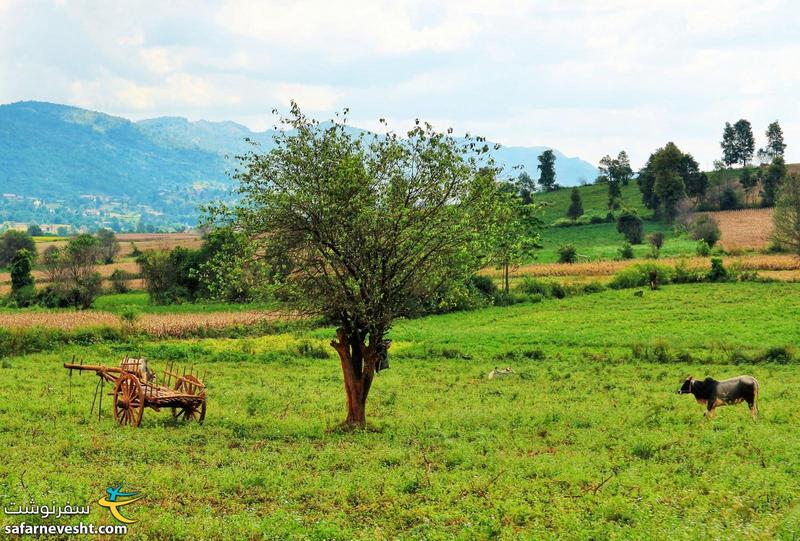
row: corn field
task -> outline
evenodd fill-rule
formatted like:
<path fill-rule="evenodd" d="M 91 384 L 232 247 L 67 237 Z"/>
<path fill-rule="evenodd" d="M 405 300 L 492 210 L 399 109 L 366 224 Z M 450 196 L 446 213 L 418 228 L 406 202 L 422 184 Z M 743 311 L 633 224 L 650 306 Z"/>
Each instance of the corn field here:
<path fill-rule="evenodd" d="M 758 249 L 766 247 L 769 243 L 772 227 L 773 208 L 747 209 L 711 212 L 707 214 L 715 219 L 719 227 L 721 235 L 720 244 L 725 250 L 746 249 Z"/>

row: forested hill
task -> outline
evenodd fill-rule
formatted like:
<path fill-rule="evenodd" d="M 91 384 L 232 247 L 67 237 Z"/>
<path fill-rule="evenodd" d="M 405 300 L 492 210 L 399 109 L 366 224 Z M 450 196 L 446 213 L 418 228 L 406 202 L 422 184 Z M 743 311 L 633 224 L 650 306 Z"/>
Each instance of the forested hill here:
<path fill-rule="evenodd" d="M 0 193 L 6 194 L 0 202 L 0 221 L 34 221 L 43 223 L 57 221 L 43 213 L 39 199 L 59 210 L 58 220 L 75 224 L 92 225 L 79 216 L 101 216 L 105 210 L 98 206 L 87 210 L 81 202 L 89 196 L 99 196 L 114 209 L 115 220 L 135 221 L 137 215 L 147 214 L 150 221 L 161 222 L 191 223 L 199 202 L 228 193 L 230 186 L 229 171 L 233 168 L 235 156 L 250 148 L 244 138 L 259 142 L 265 151 L 272 147 L 273 132 L 254 132 L 234 122 L 189 121 L 176 117 L 163 117 L 135 122 L 122 118 L 70 106 L 40 102 L 18 102 L 0 106 Z M 537 156 L 547 147 L 502 147 L 493 154 L 511 175 L 519 174 L 512 166 L 521 166 L 536 178 Z M 568 158 L 555 149 L 557 181 L 563 185 L 573 185 L 596 177 L 596 169 L 590 164 L 577 158 Z M 39 205 L 28 210 L 29 203 Z"/>

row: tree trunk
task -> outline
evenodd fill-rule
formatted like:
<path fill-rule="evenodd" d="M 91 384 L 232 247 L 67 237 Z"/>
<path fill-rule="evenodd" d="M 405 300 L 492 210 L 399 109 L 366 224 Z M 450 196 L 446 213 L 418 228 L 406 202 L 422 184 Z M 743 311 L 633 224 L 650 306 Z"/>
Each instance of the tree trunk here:
<path fill-rule="evenodd" d="M 337 333 L 337 339 L 331 341 L 331 345 L 337 352 L 340 358 L 347 401 L 347 417 L 343 424 L 349 427 L 363 427 L 366 423 L 365 406 L 374 375 L 378 359 L 377 347 L 383 338 L 382 333 L 370 334 L 369 343 L 366 343 L 366 337 L 357 333 L 348 334 L 343 328 L 338 328 Z"/>

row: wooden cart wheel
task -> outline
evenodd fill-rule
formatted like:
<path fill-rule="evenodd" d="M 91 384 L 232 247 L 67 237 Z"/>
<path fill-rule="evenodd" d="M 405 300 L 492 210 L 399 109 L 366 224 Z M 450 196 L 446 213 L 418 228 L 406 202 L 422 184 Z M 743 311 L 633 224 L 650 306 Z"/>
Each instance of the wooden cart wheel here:
<path fill-rule="evenodd" d="M 193 375 L 187 375 L 179 378 L 175 385 L 174 390 L 184 394 L 197 396 L 198 400 L 189 405 L 177 407 L 172 407 L 172 416 L 177 419 L 181 418 L 185 420 L 194 420 L 202 424 L 205 416 L 206 410 L 205 389 L 201 382 Z"/>
<path fill-rule="evenodd" d="M 145 404 L 144 395 L 141 384 L 136 377 L 130 374 L 123 373 L 118 377 L 114 390 L 114 416 L 119 425 L 130 425 L 139 428 L 142 418 Z"/>

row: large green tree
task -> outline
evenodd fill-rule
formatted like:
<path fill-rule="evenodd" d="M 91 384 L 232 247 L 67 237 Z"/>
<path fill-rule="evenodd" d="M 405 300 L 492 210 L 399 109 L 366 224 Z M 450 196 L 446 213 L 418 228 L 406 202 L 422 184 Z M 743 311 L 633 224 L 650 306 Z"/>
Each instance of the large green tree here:
<path fill-rule="evenodd" d="M 547 149 L 538 156 L 539 165 L 537 167 L 540 174 L 538 182 L 544 191 L 551 191 L 557 188 L 556 180 L 555 165 L 556 157 L 552 149 Z"/>
<path fill-rule="evenodd" d="M 495 214 L 494 227 L 491 233 L 491 259 L 502 271 L 503 292 L 508 293 L 510 288 L 510 270 L 521 262 L 533 255 L 535 249 L 539 247 L 539 237 L 538 228 L 542 225 L 537 215 L 538 206 L 534 204 L 527 204 L 510 189 L 501 184 L 498 188 L 498 195 L 495 201 Z"/>
<path fill-rule="evenodd" d="M 752 130 L 752 127 L 749 121 L 745 119 L 740 119 L 732 126 L 735 133 L 735 145 L 737 162 L 744 167 L 752 160 L 755 152 L 755 141 Z"/>
<path fill-rule="evenodd" d="M 669 222 L 675 217 L 677 203 L 686 195 L 698 197 L 705 193 L 708 183 L 708 179 L 699 169 L 699 165 L 689 153 L 683 153 L 674 143 L 670 142 L 663 147 L 656 150 L 649 158 L 645 166 L 639 173 L 637 179 L 642 195 L 642 200 L 646 207 L 653 210 Z"/>
<path fill-rule="evenodd" d="M 22 249 L 27 249 L 35 260 L 37 253 L 37 248 L 34 239 L 26 231 L 8 230 L 0 238 L 0 266 L 8 266 L 17 252 Z"/>
<path fill-rule="evenodd" d="M 331 345 L 339 354 L 347 400 L 346 426 L 363 426 L 366 421 L 366 404 L 375 374 L 389 346 L 386 336 L 396 317 L 417 313 L 425 302 L 458 281 L 467 280 L 484 262 L 489 249 L 486 232 L 494 229 L 496 189 L 492 175 L 481 173 L 480 163 L 490 149 L 481 138 L 459 142 L 448 133 L 437 133 L 430 125 L 418 122 L 405 138 L 393 133 L 374 137 L 352 135 L 344 126 L 345 117 L 324 126 L 302 114 L 294 103 L 289 116 L 280 120 L 285 128 L 276 135 L 274 149 L 264 154 L 256 149 L 242 158 L 237 174 L 239 202 L 232 207 L 220 206 L 212 211 L 211 219 L 234 227 L 257 245 L 253 254 L 280 254 L 294 269 L 285 276 L 277 273 L 274 286 L 299 311 L 323 314 L 338 327 Z"/>
<path fill-rule="evenodd" d="M 517 192 L 525 204 L 530 204 L 533 200 L 533 195 L 535 192 L 535 182 L 526 171 L 522 171 L 517 178 Z"/>
<path fill-rule="evenodd" d="M 722 151 L 722 162 L 726 167 L 730 167 L 739 161 L 736 143 L 736 133 L 732 125 L 726 121 L 723 131 L 722 139 L 720 144 Z"/>
<path fill-rule="evenodd" d="M 569 208 L 568 206 L 567 215 L 570 219 L 574 221 L 581 216 L 584 212 L 582 201 L 579 189 L 577 187 L 573 187 L 571 194 L 571 202 Z"/>
<path fill-rule="evenodd" d="M 787 146 L 784 142 L 783 133 L 782 129 L 777 120 L 769 124 L 765 133 L 767 140 L 765 147 L 759 150 L 759 158 L 765 162 L 770 162 L 776 157 L 783 157 Z"/>
<path fill-rule="evenodd" d="M 763 206 L 772 206 L 774 205 L 781 185 L 787 174 L 787 168 L 783 156 L 776 156 L 768 167 L 764 173 L 762 183 L 763 188 L 762 199 Z"/>

